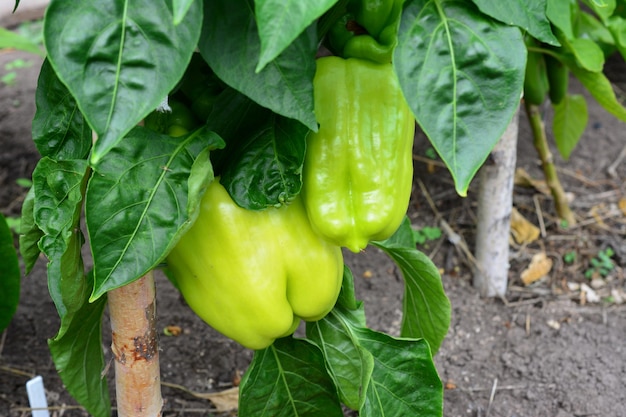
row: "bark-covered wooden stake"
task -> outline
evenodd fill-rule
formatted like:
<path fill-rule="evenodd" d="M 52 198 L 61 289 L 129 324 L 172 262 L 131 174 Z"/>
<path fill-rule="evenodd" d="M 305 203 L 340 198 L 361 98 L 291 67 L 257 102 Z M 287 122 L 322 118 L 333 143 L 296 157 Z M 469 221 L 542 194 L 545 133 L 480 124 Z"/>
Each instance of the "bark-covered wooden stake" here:
<path fill-rule="evenodd" d="M 151 272 L 138 280 L 108 293 L 108 299 L 112 333 L 112 350 L 115 362 L 116 393 L 118 417 L 156 417 L 161 415 L 162 403 L 160 384 L 160 375 L 158 345 L 156 326 L 155 286 L 153 273 Z"/>

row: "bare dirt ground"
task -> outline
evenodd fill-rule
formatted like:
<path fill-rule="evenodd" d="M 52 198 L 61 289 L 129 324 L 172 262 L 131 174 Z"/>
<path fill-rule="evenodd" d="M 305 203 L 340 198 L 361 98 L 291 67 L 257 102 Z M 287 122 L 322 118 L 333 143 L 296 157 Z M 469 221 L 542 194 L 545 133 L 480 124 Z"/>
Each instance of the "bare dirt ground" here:
<path fill-rule="evenodd" d="M 625 163 L 614 165 L 626 144 L 625 124 L 616 121 L 589 99 L 589 126 L 582 141 L 568 162 L 555 155 L 564 186 L 571 194 L 579 225 L 568 229 L 559 229 L 550 198 L 535 188 L 515 187 L 514 205 L 529 221 L 545 229 L 545 235 L 527 245 L 511 244 L 510 288 L 505 299 L 481 299 L 471 285 L 471 260 L 460 245 L 453 245 L 445 234 L 421 247 L 443 271 L 442 278 L 454 311 L 449 333 L 435 359 L 442 380 L 445 385 L 445 417 L 626 417 L 626 304 L 619 304 L 625 288 L 623 268 L 626 262 Z M 193 314 L 163 276 L 157 275 L 158 327 L 179 326 L 182 330 L 180 337 L 161 335 L 160 344 L 165 416 L 211 415 L 213 404 L 192 394 L 221 391 L 236 385 L 253 354 L 216 333 Z M 42 260 L 30 275 L 23 278 L 21 302 L 12 323 L 0 337 L 0 416 L 30 416 L 24 383 L 34 375 L 43 375 L 53 416 L 86 416 L 64 389 L 51 361 L 46 341 L 56 333 L 59 322 L 46 287 L 45 264 Z M 26 190 L 15 182 L 20 178 L 29 178 L 38 158 L 30 133 L 37 76 L 41 60 L 28 54 L 0 52 L 0 78 L 8 72 L 5 65 L 21 57 L 32 64 L 19 70 L 12 86 L 0 82 L 0 209 L 6 216 L 18 216 Z M 428 141 L 418 134 L 415 149 L 416 187 L 409 211 L 415 226 L 439 227 L 438 216 L 446 221 L 472 251 L 475 228 L 475 183 L 465 200 L 454 193 L 450 176 L 436 161 L 428 161 Z M 346 254 L 346 263 L 352 268 L 357 282 L 357 295 L 364 300 L 370 326 L 397 335 L 401 319 L 402 279 L 393 264 L 374 247 L 358 255 Z M 590 261 L 609 246 L 614 250 L 610 274 L 593 282 L 599 301 L 582 296 L 577 284 L 592 284 L 583 274 L 591 267 Z M 539 181 L 542 177 L 525 117 L 521 115 L 518 165 Z M 548 276 L 524 287 L 519 277 L 535 254 L 543 252 L 555 263 Z M 626 68 L 620 59 L 610 64 L 616 83 Z M 105 351 L 110 342 L 105 321 Z M 567 264 L 563 258 L 573 253 L 576 259 Z M 546 107 L 546 119 L 550 121 L 550 110 Z M 112 368 L 107 375 L 113 380 Z"/>

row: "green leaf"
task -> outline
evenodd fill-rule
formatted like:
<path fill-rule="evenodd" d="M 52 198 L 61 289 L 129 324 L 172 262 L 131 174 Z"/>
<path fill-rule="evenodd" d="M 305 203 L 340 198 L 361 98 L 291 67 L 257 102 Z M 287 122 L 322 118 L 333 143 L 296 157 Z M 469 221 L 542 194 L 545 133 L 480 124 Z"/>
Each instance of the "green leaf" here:
<path fill-rule="evenodd" d="M 46 59 L 41 67 L 36 94 L 36 112 L 33 119 L 32 130 L 33 139 L 41 155 L 50 157 L 58 160 L 77 159 L 82 159 L 86 158 L 91 148 L 92 142 L 91 130 L 82 115 L 74 99 L 66 87 L 59 79 L 47 59 Z"/>
<path fill-rule="evenodd" d="M 313 24 L 299 36 L 279 56 L 257 73 L 255 69 L 259 59 L 261 44 L 252 7 L 248 0 L 205 0 L 205 17 L 199 48 L 203 56 L 220 79 L 264 107 L 268 108 L 280 115 L 298 120 L 310 129 L 317 131 L 317 124 L 314 113 L 312 80 L 315 72 L 315 56 L 317 49 L 317 38 Z"/>
<path fill-rule="evenodd" d="M 508 25 L 514 25 L 519 27 L 537 39 L 545 43 L 555 46 L 560 46 L 559 42 L 552 32 L 549 21 L 546 16 L 547 0 L 517 0 L 504 2 L 487 0 L 473 0 L 480 10 L 484 13 Z"/>
<path fill-rule="evenodd" d="M 478 11 L 470 2 L 454 0 L 408 0 L 403 11 L 398 38 L 398 44 L 394 53 L 394 66 L 404 94 L 418 122 L 449 169 L 454 179 L 457 192 L 464 197 L 473 177 L 501 136 L 519 105 L 525 72 L 526 51 L 520 30 L 494 21 Z"/>
<path fill-rule="evenodd" d="M 173 25 L 177 25 L 181 23 L 189 11 L 195 0 L 172 0 L 173 8 Z"/>
<path fill-rule="evenodd" d="M 174 138 L 156 133 L 141 127 L 136 127 L 115 147 L 110 151 L 110 156 L 97 166 L 87 188 L 86 207 L 86 221 L 93 254 L 95 283 L 91 301 L 95 300 L 107 291 L 127 284 L 139 278 L 152 269 L 164 258 L 179 236 L 194 221 L 202 191 L 214 176 L 207 151 L 223 145 L 219 136 L 203 128 L 182 137 Z"/>
<path fill-rule="evenodd" d="M 241 148 L 234 149 L 234 153 L 225 169 L 221 175 L 221 181 L 233 199 L 239 206 L 249 209 L 258 210 L 273 206 L 277 207 L 290 202 L 299 194 L 302 184 L 302 167 L 304 160 L 306 144 L 305 140 L 309 129 L 297 121 L 272 114 L 265 125 L 247 139 Z"/>
<path fill-rule="evenodd" d="M 608 29 L 610 32 L 614 40 L 614 43 L 622 57 L 626 57 L 626 19 L 616 16 L 611 18 L 608 25 Z"/>
<path fill-rule="evenodd" d="M 557 28 L 562 31 L 567 39 L 571 39 L 575 38 L 572 26 L 571 10 L 569 1 L 557 0 L 547 0 L 546 11 L 546 15 L 550 22 Z"/>
<path fill-rule="evenodd" d="M 588 120 L 587 105 L 584 96 L 580 95 L 566 95 L 565 99 L 558 104 L 554 106 L 553 131 L 555 142 L 558 150 L 562 157 L 567 160 L 584 132 Z"/>
<path fill-rule="evenodd" d="M 13 239 L 13 235 L 7 224 L 5 217 L 0 212 L 0 265 L 3 265 L 0 269 L 0 309 L 0 334 L 9 325 L 18 305 L 20 294 L 20 272 L 19 263 Z"/>
<path fill-rule="evenodd" d="M 426 255 L 416 249 L 412 237 L 412 233 L 409 222 L 405 220 L 395 235 L 409 236 L 400 240 L 394 235 L 386 241 L 372 243 L 383 250 L 398 266 L 402 272 L 405 282 L 405 293 L 403 303 L 403 320 L 401 328 L 402 337 L 426 338 L 434 354 L 438 350 L 448 330 L 451 316 L 451 308 L 449 300 L 445 294 L 438 269 Z"/>
<path fill-rule="evenodd" d="M 365 402 L 359 413 L 361 417 L 418 416 L 440 417 L 443 413 L 443 390 L 442 383 L 434 366 L 428 344 L 425 340 L 399 339 L 368 329 L 357 329 L 359 340 L 362 346 L 374 356 L 374 367 L 371 380 L 365 394 Z"/>
<path fill-rule="evenodd" d="M 38 243 L 43 234 L 35 222 L 34 216 L 35 196 L 35 192 L 34 187 L 31 187 L 28 192 L 22 205 L 22 209 L 20 219 L 20 229 L 19 246 L 21 255 L 25 265 L 25 274 L 28 275 L 34 266 L 39 257 L 40 251 Z"/>
<path fill-rule="evenodd" d="M 370 382 L 374 366 L 374 359 L 371 353 L 362 347 L 358 336 L 355 332 L 355 328 L 366 327 L 360 316 L 365 317 L 362 305 L 358 312 L 348 310 L 344 307 L 336 306 L 323 320 L 306 324 L 306 330 L 307 338 L 315 343 L 322 350 L 330 374 L 333 378 L 337 387 L 341 401 L 353 410 L 358 410 L 363 407 L 365 400 L 365 393 Z"/>
<path fill-rule="evenodd" d="M 604 66 L 605 59 L 602 49 L 592 40 L 584 38 L 576 38 L 568 42 L 567 49 L 573 53 L 579 65 L 585 70 L 593 72 L 601 72 Z"/>
<path fill-rule="evenodd" d="M 47 268 L 49 292 L 61 319 L 79 307 L 86 295 L 86 287 L 84 281 L 84 271 L 81 250 L 84 240 L 79 224 L 83 198 L 83 189 L 87 174 L 87 162 L 83 160 L 71 161 L 57 161 L 44 157 L 38 163 L 33 173 L 34 203 L 34 220 L 43 234 L 39 242 L 39 247 L 49 260 Z"/>
<path fill-rule="evenodd" d="M 611 32 L 609 30 L 613 18 L 609 20 L 608 26 L 601 22 L 599 20 L 589 13 L 581 12 L 576 22 L 575 31 L 576 37 L 581 38 L 589 38 L 598 44 L 603 50 L 606 56 L 610 55 L 614 50 L 613 48 L 616 43 Z"/>
<path fill-rule="evenodd" d="M 71 313 L 63 316 L 61 328 L 56 336 L 48 341 L 51 354 L 58 372 L 66 389 L 80 404 L 86 408 L 90 415 L 97 417 L 111 416 L 111 407 L 106 377 L 101 376 L 105 367 L 105 363 L 102 346 L 102 318 L 106 304 L 106 297 L 101 298 L 93 303 L 88 303 L 89 288 L 83 295 L 82 303 L 76 305 Z"/>
<path fill-rule="evenodd" d="M 569 61 L 568 66 L 573 74 L 583 85 L 603 108 L 620 120 L 626 122 L 626 110 L 617 99 L 614 91 L 610 82 L 602 72 L 595 72 L 587 71 L 578 67 L 575 63 Z"/>
<path fill-rule="evenodd" d="M 277 339 L 272 346 L 256 352 L 240 386 L 239 417 L 316 417 L 320 416 L 341 417 L 343 414 L 333 381 L 327 371 L 322 353 L 319 348 L 309 341 L 290 338 Z"/>
<path fill-rule="evenodd" d="M 19 34 L 4 28 L 0 26 L 0 49 L 10 48 L 36 54 L 40 56 L 45 56 L 45 52 L 37 44 L 33 42 L 29 39 Z"/>
<path fill-rule="evenodd" d="M 261 71 L 266 65 L 277 57 L 282 52 L 314 21 L 333 6 L 338 0 L 320 0 L 312 2 L 293 1 L 287 2 L 280 0 L 255 0 L 255 12 L 261 47 L 259 61 L 256 67 L 256 72 Z"/>
<path fill-rule="evenodd" d="M 344 264 L 344 270 L 341 290 L 336 303 L 339 307 L 340 306 L 344 307 L 350 310 L 357 310 L 359 307 L 359 301 L 358 303 L 355 296 L 354 281 L 353 274 L 349 268 Z M 365 326 L 364 316 L 362 325 Z"/>
<path fill-rule="evenodd" d="M 590 1 L 586 1 L 587 4 L 601 20 L 605 23 L 612 15 L 615 10 L 616 6 L 616 0 L 592 0 Z"/>
<path fill-rule="evenodd" d="M 44 38 L 50 61 L 57 74 L 75 98 L 82 113 L 98 136 L 91 158 L 92 164 L 97 164 L 110 149 L 143 118 L 156 107 L 181 78 L 196 46 L 200 33 L 202 18 L 202 4 L 198 1 L 194 1 L 182 24 L 175 26 L 171 2 L 167 0 L 87 0 L 76 3 L 63 0 L 52 0 L 48 6 L 44 27 Z"/>

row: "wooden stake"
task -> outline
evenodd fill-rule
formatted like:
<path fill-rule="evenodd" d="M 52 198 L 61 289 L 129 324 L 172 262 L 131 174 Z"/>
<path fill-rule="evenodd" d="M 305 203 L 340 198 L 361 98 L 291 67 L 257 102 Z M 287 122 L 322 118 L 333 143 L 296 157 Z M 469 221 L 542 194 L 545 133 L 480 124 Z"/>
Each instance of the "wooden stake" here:
<path fill-rule="evenodd" d="M 510 220 L 512 208 L 512 198 L 516 160 L 516 150 L 518 134 L 518 109 L 501 138 L 492 151 L 490 158 L 481 169 L 479 174 L 480 184 L 478 195 L 477 225 L 475 255 L 477 264 L 473 272 L 473 284 L 483 297 L 504 297 L 508 286 Z"/>
<path fill-rule="evenodd" d="M 116 390 L 118 417 L 157 417 L 161 415 L 162 404 L 158 347 L 156 324 L 155 286 L 153 273 L 151 272 L 138 280 L 108 293 L 108 299 L 112 333 L 112 350 L 115 361 Z"/>

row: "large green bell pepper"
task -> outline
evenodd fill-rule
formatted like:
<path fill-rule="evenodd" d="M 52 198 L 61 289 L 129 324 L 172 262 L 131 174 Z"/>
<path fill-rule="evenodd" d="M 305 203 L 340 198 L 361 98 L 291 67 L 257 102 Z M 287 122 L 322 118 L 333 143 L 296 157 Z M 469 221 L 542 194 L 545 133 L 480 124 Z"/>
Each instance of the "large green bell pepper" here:
<path fill-rule="evenodd" d="M 277 338 L 289 335 L 294 331 L 300 320 L 313 321 L 321 319 L 333 308 L 341 287 L 343 268 L 343 260 L 340 248 L 326 242 L 312 230 L 300 198 L 296 198 L 290 205 L 258 211 L 246 210 L 236 205 L 220 182 L 216 180 L 211 183 L 202 199 L 200 212 L 194 224 L 183 236 L 167 257 L 169 274 L 194 312 L 217 330 L 248 348 L 259 349 L 267 347 Z"/>
<path fill-rule="evenodd" d="M 319 127 L 319 132 L 309 134 L 303 172 L 302 193 L 309 218 L 315 230 L 332 242 L 356 252 L 365 248 L 369 241 L 387 239 L 398 228 L 407 210 L 412 187 L 413 173 L 412 149 L 415 129 L 415 120 L 403 96 L 391 64 L 379 64 L 355 58 L 324 57 L 317 60 L 317 68 L 314 80 L 314 105 Z"/>

